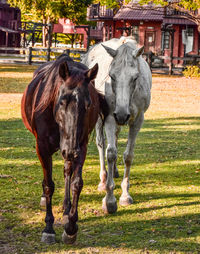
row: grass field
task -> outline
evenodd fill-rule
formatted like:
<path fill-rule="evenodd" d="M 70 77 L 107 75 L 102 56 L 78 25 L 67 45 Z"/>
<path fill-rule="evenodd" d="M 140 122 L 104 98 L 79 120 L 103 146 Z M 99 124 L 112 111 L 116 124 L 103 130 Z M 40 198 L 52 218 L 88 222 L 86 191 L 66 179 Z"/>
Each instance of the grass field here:
<path fill-rule="evenodd" d="M 20 105 L 21 93 L 31 79 L 34 67 L 21 67 L 0 65 L 0 72 L 0 224 L 0 253 L 61 253 L 151 253 L 200 253 L 200 115 L 200 79 L 189 79 L 174 77 L 153 77 L 152 101 L 151 106 L 146 115 L 146 120 L 138 136 L 135 152 L 135 158 L 131 173 L 131 182 L 130 192 L 134 200 L 134 204 L 128 207 L 118 207 L 117 213 L 112 215 L 104 215 L 101 208 L 101 201 L 105 194 L 97 192 L 97 187 L 99 179 L 99 165 L 97 149 L 92 135 L 88 149 L 88 153 L 83 172 L 84 185 L 79 202 L 79 230 L 76 244 L 69 246 L 64 245 L 61 240 L 61 235 L 63 231 L 62 218 L 62 204 L 64 192 L 63 163 L 59 153 L 54 154 L 54 172 L 53 176 L 56 186 L 53 201 L 53 210 L 55 217 L 56 244 L 48 246 L 40 242 L 41 233 L 44 227 L 45 212 L 40 209 L 39 204 L 41 193 L 42 170 L 36 155 L 34 138 L 24 127 L 20 117 Z M 119 139 L 119 145 L 118 166 L 121 177 L 114 181 L 116 185 L 115 192 L 116 198 L 119 199 L 121 192 L 120 185 L 123 173 L 122 155 L 126 144 L 127 128 L 123 127 Z"/>

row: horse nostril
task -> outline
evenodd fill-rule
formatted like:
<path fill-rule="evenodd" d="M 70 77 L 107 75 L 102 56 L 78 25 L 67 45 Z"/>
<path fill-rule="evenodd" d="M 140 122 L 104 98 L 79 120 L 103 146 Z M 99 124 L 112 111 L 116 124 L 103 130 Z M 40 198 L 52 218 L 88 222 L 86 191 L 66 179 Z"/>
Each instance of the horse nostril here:
<path fill-rule="evenodd" d="M 125 122 L 127 122 L 129 120 L 130 116 L 130 114 L 127 114 L 127 117 Z"/>
<path fill-rule="evenodd" d="M 63 150 L 62 153 L 63 158 L 64 157 L 66 153 L 66 150 Z"/>
<path fill-rule="evenodd" d="M 74 154 L 72 153 L 68 153 L 67 158 L 67 160 L 71 161 L 74 160 Z"/>
<path fill-rule="evenodd" d="M 80 151 L 79 147 L 76 151 L 75 149 L 74 156 L 75 159 L 78 158 Z"/>
<path fill-rule="evenodd" d="M 113 113 L 115 120 L 117 120 L 117 114 L 115 112 Z"/>
<path fill-rule="evenodd" d="M 78 152 L 74 153 L 74 158 L 75 160 L 78 156 L 78 153 L 76 153 Z"/>

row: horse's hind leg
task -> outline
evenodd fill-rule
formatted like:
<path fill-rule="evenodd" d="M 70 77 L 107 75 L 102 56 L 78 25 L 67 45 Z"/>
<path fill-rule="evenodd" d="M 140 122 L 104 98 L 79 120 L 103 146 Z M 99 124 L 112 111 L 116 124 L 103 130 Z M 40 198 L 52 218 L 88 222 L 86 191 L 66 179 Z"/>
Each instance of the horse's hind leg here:
<path fill-rule="evenodd" d="M 101 118 L 99 117 L 97 122 L 96 125 L 96 142 L 99 153 L 100 165 L 100 182 L 98 186 L 98 190 L 101 191 L 106 190 L 106 185 L 107 173 L 105 165 L 105 139 L 103 131 L 103 122 Z"/>
<path fill-rule="evenodd" d="M 129 205 L 133 203 L 133 200 L 129 193 L 129 183 L 130 169 L 134 155 L 134 147 L 137 134 L 139 131 L 142 125 L 144 119 L 144 115 L 142 112 L 141 115 L 136 119 L 134 123 L 129 125 L 129 132 L 128 141 L 126 149 L 124 153 L 124 161 L 125 167 L 123 179 L 121 184 L 122 190 L 122 194 L 120 198 L 119 203 L 121 205 Z"/>
<path fill-rule="evenodd" d="M 55 232 L 53 228 L 54 218 L 52 211 L 52 198 L 54 191 L 54 183 L 52 179 L 52 156 L 48 151 L 46 144 L 45 146 L 45 141 L 43 141 L 37 140 L 37 144 L 36 148 L 38 156 L 39 159 L 43 168 L 44 179 L 42 184 L 43 188 L 43 193 L 45 194 L 46 202 L 46 215 L 45 219 L 46 225 L 45 229 L 43 231 L 41 241 L 46 243 L 48 244 L 55 243 Z"/>

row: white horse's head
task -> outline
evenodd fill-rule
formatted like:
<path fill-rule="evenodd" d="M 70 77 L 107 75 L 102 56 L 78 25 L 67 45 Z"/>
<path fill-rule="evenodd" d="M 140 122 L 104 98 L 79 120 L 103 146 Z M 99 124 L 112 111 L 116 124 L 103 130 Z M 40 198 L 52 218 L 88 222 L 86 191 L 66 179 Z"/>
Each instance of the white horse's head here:
<path fill-rule="evenodd" d="M 144 47 L 137 49 L 133 43 L 128 42 L 123 44 L 116 50 L 113 49 L 102 44 L 105 49 L 113 58 L 110 66 L 109 75 L 111 77 L 111 81 L 113 92 L 115 95 L 116 100 L 115 105 L 114 115 L 116 122 L 120 125 L 126 124 L 129 119 L 130 115 L 130 104 L 132 96 L 136 88 L 137 80 L 139 76 L 139 66 L 138 57 L 143 53 Z"/>

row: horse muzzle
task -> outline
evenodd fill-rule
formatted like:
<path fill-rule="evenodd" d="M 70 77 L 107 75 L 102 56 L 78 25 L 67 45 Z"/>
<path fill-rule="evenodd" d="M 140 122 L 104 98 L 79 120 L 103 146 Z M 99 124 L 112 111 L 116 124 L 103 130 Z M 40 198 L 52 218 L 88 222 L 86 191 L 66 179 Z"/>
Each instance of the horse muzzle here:
<path fill-rule="evenodd" d="M 118 125 L 123 125 L 127 123 L 130 117 L 130 113 L 121 113 L 123 112 L 117 113 L 116 110 L 113 114 L 116 121 Z"/>
<path fill-rule="evenodd" d="M 80 152 L 80 149 L 76 149 L 67 151 L 68 150 L 64 149 L 62 151 L 62 155 L 65 160 L 70 161 L 76 160 L 79 156 Z"/>

